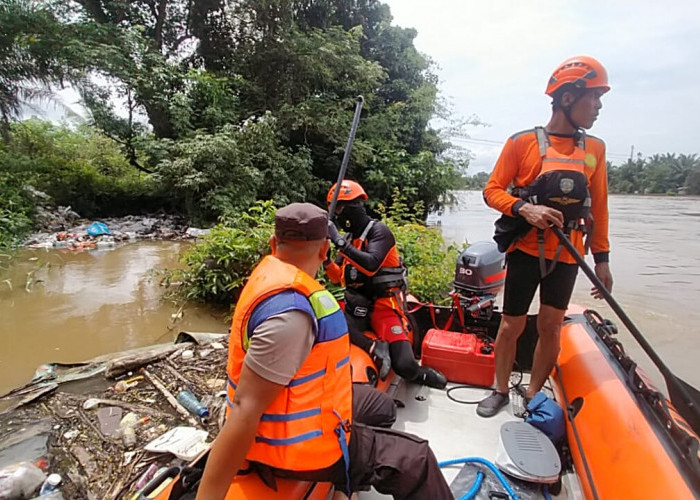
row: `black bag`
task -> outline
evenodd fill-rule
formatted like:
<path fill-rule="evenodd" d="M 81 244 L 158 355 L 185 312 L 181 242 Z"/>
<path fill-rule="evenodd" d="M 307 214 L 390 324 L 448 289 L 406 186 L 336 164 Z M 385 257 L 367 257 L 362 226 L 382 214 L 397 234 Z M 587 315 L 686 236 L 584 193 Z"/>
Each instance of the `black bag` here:
<path fill-rule="evenodd" d="M 502 215 L 495 223 L 495 232 L 493 238 L 496 243 L 500 252 L 504 253 L 516 239 L 525 235 L 533 226 L 528 223 L 523 217 L 513 217 L 505 215 Z"/>

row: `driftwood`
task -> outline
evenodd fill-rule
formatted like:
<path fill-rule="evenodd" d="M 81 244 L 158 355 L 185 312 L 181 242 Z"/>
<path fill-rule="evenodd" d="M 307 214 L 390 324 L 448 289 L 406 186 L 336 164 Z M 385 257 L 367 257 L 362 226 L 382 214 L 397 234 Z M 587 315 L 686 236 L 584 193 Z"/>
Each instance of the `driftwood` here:
<path fill-rule="evenodd" d="M 141 372 L 149 381 L 155 387 L 164 395 L 166 399 L 183 417 L 194 426 L 201 426 L 177 400 L 173 395 L 155 375 L 150 373 L 145 368 L 141 368 Z"/>
<path fill-rule="evenodd" d="M 46 385 L 37 387 L 27 391 L 27 395 L 26 395 L 18 401 L 10 406 L 1 411 L 0 410 L 0 415 L 14 411 L 20 407 L 29 403 L 50 392 L 54 391 L 59 385 L 55 383 L 51 383 Z"/>
<path fill-rule="evenodd" d="M 194 385 L 191 381 L 187 379 L 179 373 L 177 371 L 175 367 L 169 363 L 174 363 L 169 359 L 163 364 L 163 368 L 165 369 L 172 375 L 181 381 L 185 384 L 185 390 Z"/>
<path fill-rule="evenodd" d="M 99 405 L 108 406 L 118 406 L 138 414 L 147 415 L 151 417 L 172 418 L 171 414 L 167 413 L 145 405 L 112 399 L 88 398 L 76 398 L 84 402 L 91 399 L 98 403 Z"/>
<path fill-rule="evenodd" d="M 127 354 L 122 357 L 111 360 L 107 365 L 105 372 L 105 377 L 109 378 L 113 378 L 129 371 L 131 371 L 176 353 L 187 348 L 190 348 L 195 344 L 191 343 L 181 343 L 179 344 L 172 344 L 155 346 L 151 349 L 144 350 L 131 354 Z"/>

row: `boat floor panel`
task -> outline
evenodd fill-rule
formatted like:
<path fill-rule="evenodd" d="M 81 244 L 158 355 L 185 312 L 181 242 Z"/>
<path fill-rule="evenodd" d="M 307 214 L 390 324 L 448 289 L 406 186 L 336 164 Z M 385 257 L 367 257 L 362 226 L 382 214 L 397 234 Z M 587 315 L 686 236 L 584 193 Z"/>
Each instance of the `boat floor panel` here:
<path fill-rule="evenodd" d="M 513 414 L 514 397 L 511 392 L 511 403 L 495 416 L 490 418 L 482 418 L 476 414 L 476 404 L 462 404 L 448 398 L 445 391 L 409 383 L 400 380 L 387 391 L 396 400 L 401 402 L 403 406 L 398 408 L 394 429 L 414 434 L 428 440 L 433 451 L 439 462 L 468 457 L 480 457 L 493 462 L 498 448 L 500 427 L 504 422 L 521 420 Z M 452 396 L 461 400 L 477 402 L 490 394 L 490 390 L 474 388 L 461 388 L 451 392 Z M 576 477 L 563 477 L 564 486 L 560 494 L 551 498 L 561 499 L 581 498 Z M 463 468 L 459 465 L 443 468 L 443 473 L 450 484 Z M 360 500 L 375 500 L 392 498 L 373 491 L 359 493 Z M 476 499 L 488 499 L 488 490 L 483 487 Z M 525 495 L 519 498 L 545 498 L 539 491 L 535 494 Z M 448 389 L 457 385 L 448 383 Z"/>

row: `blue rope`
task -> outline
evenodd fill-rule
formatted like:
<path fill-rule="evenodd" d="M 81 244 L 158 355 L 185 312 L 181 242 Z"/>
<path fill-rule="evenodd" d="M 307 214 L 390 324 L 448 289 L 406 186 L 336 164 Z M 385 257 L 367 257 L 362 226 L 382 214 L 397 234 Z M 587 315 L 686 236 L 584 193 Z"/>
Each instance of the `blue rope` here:
<path fill-rule="evenodd" d="M 520 500 L 505 478 L 495 465 L 487 460 L 479 457 L 469 457 L 465 458 L 456 459 L 439 462 L 439 467 L 444 467 L 452 465 L 468 463 L 478 463 L 486 466 L 491 470 L 513 500 Z"/>
<path fill-rule="evenodd" d="M 550 495 L 548 486 L 545 484 L 543 484 L 542 487 L 542 492 L 545 499 L 546 500 L 552 500 L 552 498 Z"/>
<path fill-rule="evenodd" d="M 474 498 L 479 491 L 485 476 L 483 472 L 478 471 L 475 481 L 471 488 L 462 496 L 457 500 L 470 500 Z"/>

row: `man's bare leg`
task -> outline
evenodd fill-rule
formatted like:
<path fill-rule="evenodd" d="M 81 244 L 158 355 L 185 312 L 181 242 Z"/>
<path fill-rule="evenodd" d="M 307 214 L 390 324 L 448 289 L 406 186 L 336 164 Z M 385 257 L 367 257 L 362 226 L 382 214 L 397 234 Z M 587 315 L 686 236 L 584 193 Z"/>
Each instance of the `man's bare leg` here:
<path fill-rule="evenodd" d="M 560 333 L 565 311 L 546 305 L 542 304 L 539 311 L 537 323 L 537 327 L 539 336 L 534 353 L 533 366 L 529 385 L 524 396 L 529 399 L 533 397 L 542 387 L 551 373 L 557 359 L 560 349 Z"/>

